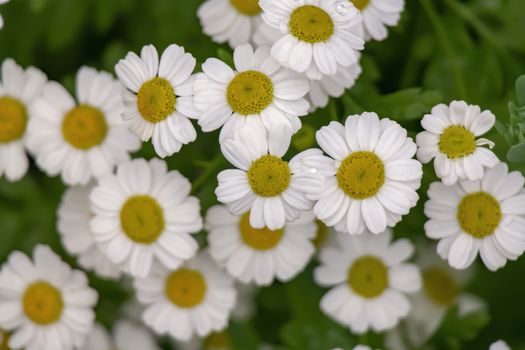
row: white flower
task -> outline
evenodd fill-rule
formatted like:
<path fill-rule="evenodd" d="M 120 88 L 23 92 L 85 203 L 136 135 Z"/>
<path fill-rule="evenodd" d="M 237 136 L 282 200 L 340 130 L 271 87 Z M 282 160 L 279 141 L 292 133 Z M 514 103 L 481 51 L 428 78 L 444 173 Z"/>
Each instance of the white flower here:
<path fill-rule="evenodd" d="M 116 74 L 125 87 L 123 94 L 125 109 L 123 113 L 123 118 L 129 122 L 129 128 L 144 142 L 149 141 L 151 137 L 153 145 L 158 156 L 163 158 L 179 151 L 183 145 L 196 140 L 196 131 L 188 118 L 197 118 L 197 112 L 193 109 L 192 97 L 193 73 L 196 63 L 195 58 L 182 47 L 172 44 L 165 49 L 159 61 L 157 50 L 151 45 L 143 46 L 140 57 L 133 52 L 129 52 L 125 58 L 120 60 L 115 67 Z"/>
<path fill-rule="evenodd" d="M 115 175 L 110 174 L 100 179 L 98 186 L 94 188 L 91 194 L 91 207 L 94 214 L 91 224 L 94 239 L 104 254 L 113 262 L 135 277 L 144 277 L 148 275 L 154 261 L 158 261 L 167 267 L 173 269 L 179 267 L 182 262 L 194 256 L 199 246 L 190 233 L 199 232 L 202 227 L 202 221 L 198 199 L 189 195 L 191 188 L 190 182 L 177 171 L 168 171 L 165 161 L 153 159 L 148 162 L 143 159 L 137 159 L 119 165 Z"/>
<path fill-rule="evenodd" d="M 281 38 L 281 31 L 269 25 L 262 20 L 260 24 L 257 28 L 254 34 L 253 39 L 255 46 L 257 47 L 265 45 L 270 47 Z"/>
<path fill-rule="evenodd" d="M 107 72 L 98 72 L 93 68 L 81 67 L 76 76 L 76 102 L 63 86 L 56 82 L 49 82 L 44 86 L 41 97 L 31 106 L 34 117 L 30 120 L 28 128 L 28 147 L 35 156 L 37 165 L 50 176 L 60 175 L 67 185 L 85 185 L 93 178 L 97 178 L 112 171 L 114 166 L 130 159 L 129 152 L 138 150 L 140 146 L 139 140 L 129 132 L 121 119 L 122 105 L 120 97 L 121 85 Z"/>
<path fill-rule="evenodd" d="M 388 35 L 387 26 L 391 27 L 396 26 L 399 21 L 400 17 L 405 5 L 404 0 L 350 0 L 362 14 L 363 20 L 360 25 L 360 30 L 366 41 L 371 39 L 379 41 L 386 39 Z"/>
<path fill-rule="evenodd" d="M 349 326 L 353 333 L 364 333 L 370 329 L 376 332 L 381 332 L 395 327 L 399 320 L 407 316 L 411 307 L 409 299 L 405 294 L 417 292 L 421 287 L 421 278 L 420 273 L 416 265 L 404 262 L 413 254 L 413 244 L 408 240 L 404 238 L 391 243 L 391 231 L 388 230 L 378 235 L 367 234 L 356 236 L 350 236 L 342 233 L 338 234 L 339 246 L 324 247 L 320 255 L 321 265 L 314 270 L 314 278 L 317 283 L 323 286 L 334 287 L 322 297 L 320 306 L 322 311 L 342 324 Z"/>
<path fill-rule="evenodd" d="M 233 138 L 225 141 L 221 146 L 222 153 L 237 169 L 225 170 L 218 174 L 218 186 L 215 192 L 219 201 L 226 204 L 233 215 L 241 215 L 250 211 L 250 225 L 255 228 L 262 228 L 267 227 L 271 230 L 281 229 L 287 221 L 292 221 L 299 217 L 301 212 L 311 209 L 313 202 L 305 197 L 305 194 L 312 194 L 322 192 L 324 182 L 322 178 L 308 173 L 298 173 L 300 165 L 300 159 L 296 156 L 289 162 L 280 159 L 288 150 L 289 140 L 279 134 L 287 132 L 281 128 L 277 128 L 271 132 L 268 140 L 263 128 L 255 124 L 246 127 L 235 134 Z"/>
<path fill-rule="evenodd" d="M 502 340 L 498 340 L 490 345 L 489 350 L 511 350 L 511 349 L 506 342 Z"/>
<path fill-rule="evenodd" d="M 493 168 L 486 170 L 482 179 L 474 181 L 460 181 L 452 186 L 447 186 L 440 182 L 432 183 L 428 191 L 429 200 L 425 204 L 425 214 L 429 219 L 425 224 L 425 233 L 429 238 L 439 240 L 437 247 L 437 252 L 443 259 L 447 259 L 451 266 L 458 269 L 464 269 L 471 265 L 479 252 L 481 259 L 490 270 L 494 271 L 502 267 L 506 264 L 507 259 L 516 260 L 525 250 L 525 200 L 524 179 L 520 172 L 515 171 L 508 173 L 507 164 L 500 163 Z"/>
<path fill-rule="evenodd" d="M 99 276 L 107 278 L 118 278 L 121 274 L 121 269 L 110 261 L 101 251 L 95 242 L 93 236 L 90 226 L 90 221 L 94 215 L 91 209 L 89 196 L 94 185 L 82 186 L 68 188 L 62 198 L 57 214 L 58 218 L 57 227 L 63 245 L 68 252 L 77 257 L 78 264 L 85 269 L 95 271 Z"/>
<path fill-rule="evenodd" d="M 148 277 L 136 279 L 134 283 L 139 301 L 147 305 L 143 315 L 144 322 L 159 334 L 163 335 L 168 334 L 177 340 L 188 341 L 194 336 L 204 337 L 215 331 L 223 330 L 227 325 L 232 310 L 235 304 L 236 294 L 232 279 L 216 266 L 215 262 L 209 257 L 208 253 L 205 251 L 200 253 L 177 269 L 169 269 L 157 264 Z"/>
<path fill-rule="evenodd" d="M 157 350 L 161 349 L 157 345 L 153 336 L 148 330 L 129 321 L 121 320 L 116 323 L 114 327 L 114 334 L 110 335 L 108 331 L 100 324 L 96 324 L 84 344 L 79 350 Z"/>
<path fill-rule="evenodd" d="M 314 207 L 314 214 L 328 226 L 334 226 L 338 231 L 359 234 L 366 228 L 373 233 L 380 233 L 388 227 L 392 227 L 417 204 L 418 196 L 416 191 L 419 187 L 422 174 L 422 165 L 416 160 L 412 159 L 416 151 L 416 146 L 412 139 L 407 136 L 407 131 L 397 123 L 386 118 L 380 120 L 376 114 L 366 112 L 360 115 L 349 116 L 344 126 L 338 122 L 332 122 L 318 131 L 316 137 L 320 146 L 329 156 L 324 156 L 320 149 L 310 149 L 301 153 L 303 167 L 326 177 L 325 191 L 314 197 L 318 199 Z"/>
<path fill-rule="evenodd" d="M 270 285 L 275 278 L 283 282 L 287 282 L 303 270 L 308 263 L 315 250 L 311 241 L 314 237 L 317 228 L 314 219 L 311 215 L 306 215 L 292 222 L 286 223 L 283 228 L 276 230 L 271 230 L 267 228 L 256 229 L 251 226 L 249 221 L 250 213 L 248 212 L 241 216 L 231 215 L 225 206 L 214 206 L 208 210 L 206 218 L 206 228 L 209 232 L 208 238 L 210 255 L 234 277 L 244 283 L 249 283 L 253 282 L 257 285 Z"/>
<path fill-rule="evenodd" d="M 30 111 L 30 107 L 40 95 L 43 87 L 47 80 L 46 75 L 36 68 L 30 67 L 24 71 L 14 60 L 8 58 L 3 61 L 1 69 L 0 92 L 0 178 L 3 174 L 10 181 L 17 181 L 25 175 L 29 166 L 29 162 L 25 150 L 27 143 L 26 131 L 28 122 L 35 115 Z"/>
<path fill-rule="evenodd" d="M 301 123 L 299 116 L 305 116 L 308 112 L 309 104 L 304 98 L 310 87 L 308 80 L 295 73 L 284 68 L 270 56 L 269 48 L 265 46 L 259 48 L 254 52 L 249 44 L 236 47 L 234 54 L 236 72 L 223 62 L 214 58 L 210 58 L 202 65 L 203 73 L 196 75 L 194 86 L 194 106 L 200 111 L 199 124 L 205 132 L 213 131 L 221 127 L 220 142 L 232 137 L 235 131 L 248 124 L 256 123 L 265 127 L 268 132 L 276 125 L 289 131 L 289 137 L 300 129 Z"/>
<path fill-rule="evenodd" d="M 499 161 L 493 152 L 481 146 L 487 145 L 491 148 L 495 146 L 493 142 L 484 138 L 476 139 L 490 130 L 494 126 L 495 116 L 488 110 L 481 112 L 480 107 L 473 105 L 468 105 L 463 101 L 452 101 L 449 106 L 442 104 L 433 107 L 430 114 L 425 115 L 421 123 L 425 130 L 417 135 L 416 140 L 418 146 L 417 157 L 423 163 L 427 163 L 434 159 L 434 168 L 437 176 L 447 185 L 452 185 L 459 180 L 478 180 L 482 178 L 484 173 L 484 168 L 495 166 Z"/>
<path fill-rule="evenodd" d="M 12 332 L 9 341 L 9 347 L 16 349 L 22 348 L 27 349 L 52 350 L 73 350 L 81 345 L 92 328 L 95 316 L 93 309 L 98 297 L 96 291 L 89 287 L 87 277 L 82 271 L 73 270 L 46 246 L 38 245 L 33 249 L 33 262 L 24 254 L 17 251 L 12 252 L 0 270 L 0 327 Z"/>
<path fill-rule="evenodd" d="M 0 14 L 0 29 L 2 29 L 4 24 L 4 22 L 2 17 Z M 10 1 L 11 0 L 0 0 L 0 5 L 4 4 Z"/>
<path fill-rule="evenodd" d="M 297 72 L 306 73 L 310 79 L 321 79 L 323 75 L 332 75 L 337 73 L 338 69 L 349 66 L 358 61 L 358 50 L 364 49 L 364 42 L 357 32 L 362 19 L 358 10 L 348 0 L 260 0 L 259 4 L 263 10 L 262 18 L 269 25 L 281 31 L 281 38 L 273 44 L 271 52 L 273 57 L 283 65 Z"/>

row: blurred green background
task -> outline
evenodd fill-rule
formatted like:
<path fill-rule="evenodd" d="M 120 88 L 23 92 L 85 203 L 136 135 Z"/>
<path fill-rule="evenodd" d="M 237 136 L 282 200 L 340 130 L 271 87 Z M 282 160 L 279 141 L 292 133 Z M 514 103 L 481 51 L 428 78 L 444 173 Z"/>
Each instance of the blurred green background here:
<path fill-rule="evenodd" d="M 515 79 L 525 72 L 525 0 L 407 0 L 407 8 L 398 27 L 391 29 L 389 38 L 385 42 L 367 44 L 362 61 L 363 73 L 356 86 L 341 98 L 330 102 L 329 106 L 303 119 L 304 128 L 293 140 L 291 154 L 313 145 L 313 131 L 331 120 L 342 120 L 349 114 L 370 110 L 397 120 L 414 136 L 420 129 L 419 119 L 435 104 L 459 98 L 493 111 L 501 124 L 500 131 L 492 130 L 488 137 L 496 142 L 495 152 L 504 161 L 511 145 L 520 142 L 518 134 L 502 136 L 509 118 L 508 102 L 519 101 L 525 105 L 525 83 L 515 94 Z M 229 61 L 231 54 L 229 47 L 215 44 L 202 33 L 195 12 L 201 1 L 195 0 L 13 0 L 0 8 L 6 26 L 0 31 L 0 60 L 10 56 L 23 66 L 32 65 L 40 68 L 52 79 L 62 82 L 72 91 L 75 73 L 80 66 L 87 65 L 112 72 L 115 63 L 129 51 L 139 51 L 143 45 L 152 43 L 161 51 L 172 42 L 182 45 L 201 62 L 214 55 Z M 371 333 L 357 338 L 319 313 L 318 303 L 323 290 L 313 285 L 311 273 L 312 264 L 306 271 L 290 283 L 284 285 L 277 283 L 260 291 L 257 296 L 257 315 L 251 321 L 231 323 L 230 332 L 233 349 L 253 349 L 261 342 L 276 344 L 282 349 L 323 350 L 342 345 L 349 349 L 358 341 L 381 347 L 383 336 Z M 489 343 L 503 338 L 517 349 L 525 348 L 525 258 L 493 273 L 480 266 L 468 290 L 484 299 L 490 309 L 465 319 L 458 319 L 454 310 L 450 312 L 444 325 L 424 349 L 487 349 Z M 0 178 L 0 264 L 14 248 L 29 252 L 37 242 L 49 244 L 74 266 L 74 259 L 66 255 L 60 245 L 55 227 L 55 211 L 64 188 L 59 178 L 48 178 L 33 165 L 21 182 L 11 184 Z M 218 133 L 199 134 L 198 140 L 167 160 L 171 169 L 177 169 L 192 180 L 195 194 L 199 196 L 204 210 L 215 203 L 216 172 L 228 166 L 218 150 Z M 121 285 L 89 276 L 102 296 L 96 312 L 99 320 L 109 326 L 114 320 L 120 305 L 132 296 L 129 290 Z M 436 179 L 431 167 L 427 166 L 421 191 L 421 202 L 395 229 L 397 237 L 424 238 L 422 205 L 428 184 Z M 135 156 L 154 157 L 152 147 L 148 144 Z M 524 171 L 523 163 L 509 163 L 512 169 Z M 517 109 L 513 111 L 513 119 L 525 118 Z M 205 233 L 200 233 L 201 242 L 205 245 Z M 164 341 L 166 350 L 172 346 Z"/>

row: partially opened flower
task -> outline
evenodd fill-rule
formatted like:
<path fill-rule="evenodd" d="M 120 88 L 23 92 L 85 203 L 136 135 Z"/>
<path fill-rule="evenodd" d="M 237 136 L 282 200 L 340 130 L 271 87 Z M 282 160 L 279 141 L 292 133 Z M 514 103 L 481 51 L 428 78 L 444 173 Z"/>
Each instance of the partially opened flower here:
<path fill-rule="evenodd" d="M 388 27 L 392 27 L 397 25 L 405 5 L 404 0 L 349 0 L 361 12 L 363 19 L 360 26 L 360 30 L 366 41 L 372 39 L 378 41 L 386 39 L 388 35 Z"/>
<path fill-rule="evenodd" d="M 115 323 L 112 335 L 100 324 L 95 324 L 91 332 L 86 341 L 80 350 L 158 350 L 160 349 L 156 343 L 154 336 L 145 328 L 127 320 L 120 320 Z"/>

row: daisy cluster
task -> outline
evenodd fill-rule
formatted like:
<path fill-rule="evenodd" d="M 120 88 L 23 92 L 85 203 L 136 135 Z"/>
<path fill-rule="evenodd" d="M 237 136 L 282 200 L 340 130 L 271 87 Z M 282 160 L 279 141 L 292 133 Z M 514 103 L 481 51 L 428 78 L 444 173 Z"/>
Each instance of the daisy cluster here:
<path fill-rule="evenodd" d="M 139 306 L 138 317 L 127 317 L 114 326 L 112 334 L 95 321 L 94 307 L 99 297 L 83 272 L 72 268 L 47 246 L 37 245 L 31 257 L 15 250 L 0 270 L 0 327 L 6 348 L 31 350 L 108 349 L 158 349 L 154 335 L 168 335 L 188 349 L 190 343 L 221 344 L 231 317 L 246 317 L 255 288 L 292 280 L 315 258 L 319 263 L 312 274 L 315 283 L 328 289 L 318 305 L 324 313 L 356 334 L 387 331 L 394 344 L 399 336 L 394 328 L 405 318 L 411 343 L 420 345 L 435 331 L 449 306 L 458 304 L 462 313 L 483 307 L 483 302 L 461 291 L 470 276 L 470 267 L 478 255 L 489 270 L 496 270 L 525 252 L 525 178 L 500 161 L 491 150 L 495 143 L 483 137 L 495 124 L 495 115 L 462 101 L 436 105 L 420 122 L 423 128 L 414 141 L 398 122 L 370 111 L 321 126 L 315 135 L 318 146 L 290 155 L 290 140 L 302 127 L 301 119 L 353 86 L 361 71 L 359 60 L 366 40 L 385 40 L 388 27 L 396 25 L 404 6 L 404 0 L 208 0 L 197 10 L 204 32 L 218 43 L 228 43 L 233 49 L 233 67 L 216 58 L 209 58 L 197 69 L 196 59 L 180 45 L 172 44 L 160 54 L 153 45 L 145 45 L 139 53 L 130 52 L 115 65 L 115 75 L 84 66 L 77 71 L 74 95 L 34 67 L 24 69 L 9 58 L 2 63 L 0 90 L 0 176 L 16 182 L 28 171 L 30 155 L 38 168 L 49 176 L 59 176 L 68 187 L 57 211 L 57 227 L 63 246 L 81 268 L 108 279 L 130 278 Z M 205 133 L 220 129 L 217 147 L 230 166 L 217 174 L 217 203 L 202 216 L 200 201 L 189 179 L 163 161 L 197 139 L 196 125 Z M 438 241 L 435 252 L 428 246 L 414 263 L 415 244 L 409 239 L 394 239 L 393 229 L 418 203 L 424 163 L 432 162 L 438 180 L 430 185 L 424 205 L 426 237 Z M 132 158 L 143 142 L 151 141 L 158 159 Z M 207 232 L 205 245 L 195 234 Z"/>

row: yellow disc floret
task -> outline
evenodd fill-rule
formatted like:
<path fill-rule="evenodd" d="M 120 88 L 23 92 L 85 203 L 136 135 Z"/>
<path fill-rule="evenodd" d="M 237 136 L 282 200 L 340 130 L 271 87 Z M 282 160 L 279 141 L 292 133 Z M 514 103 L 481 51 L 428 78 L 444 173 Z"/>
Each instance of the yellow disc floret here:
<path fill-rule="evenodd" d="M 366 298 L 372 298 L 380 296 L 388 286 L 388 271 L 386 266 L 379 258 L 371 256 L 363 256 L 354 261 L 348 272 L 348 283 L 354 292 Z"/>
<path fill-rule="evenodd" d="M 64 306 L 62 296 L 59 290 L 47 282 L 43 281 L 37 281 L 27 287 L 22 300 L 24 312 L 29 319 L 35 323 L 42 325 L 47 325 L 58 321 L 61 317 Z"/>
<path fill-rule="evenodd" d="M 448 306 L 454 302 L 460 291 L 459 285 L 457 283 L 450 273 L 443 269 L 439 268 L 429 268 L 423 272 L 423 286 L 426 293 L 430 299 L 439 305 Z"/>
<path fill-rule="evenodd" d="M 79 105 L 67 113 L 62 122 L 62 131 L 64 139 L 71 145 L 76 148 L 82 150 L 87 150 L 102 143 L 106 137 L 108 130 L 108 126 L 102 111 L 97 108 L 87 105 Z"/>
<path fill-rule="evenodd" d="M 300 7 L 299 7 L 292 12 L 289 24 L 290 32 L 293 36 L 302 41 L 310 43 L 327 42 L 334 33 L 334 23 L 328 13 L 319 7 L 311 5 L 305 5 Z"/>
<path fill-rule="evenodd" d="M 241 13 L 248 16 L 254 16 L 258 15 L 261 11 L 261 9 L 259 5 L 258 0 L 230 0 L 231 3 L 234 8 Z"/>
<path fill-rule="evenodd" d="M 384 166 L 383 162 L 375 153 L 366 151 L 359 151 L 351 154 L 343 160 L 336 175 L 339 186 L 347 195 L 355 199 L 365 199 L 374 196 L 381 188 L 384 183 L 385 177 Z"/>
<path fill-rule="evenodd" d="M 368 7 L 370 0 L 350 0 L 357 9 L 361 11 Z"/>
<path fill-rule="evenodd" d="M 144 119 L 152 123 L 157 123 L 164 120 L 176 111 L 176 97 L 174 89 L 168 80 L 158 77 L 155 78 L 144 83 L 141 87 L 137 95 L 137 107 Z"/>
<path fill-rule="evenodd" d="M 273 83 L 270 78 L 261 72 L 251 70 L 237 74 L 230 82 L 227 89 L 227 100 L 230 107 L 233 111 L 245 116 L 247 115 L 258 114 L 268 107 L 273 102 Z"/>
<path fill-rule="evenodd" d="M 454 125 L 445 129 L 441 135 L 439 141 L 439 147 L 440 151 L 452 159 L 462 158 L 471 154 L 476 150 L 476 143 L 474 134 L 462 126 Z"/>
<path fill-rule="evenodd" d="M 26 129 L 28 118 L 26 108 L 18 99 L 5 96 L 0 98 L 0 143 L 8 143 L 20 139 L 24 134 Z"/>
<path fill-rule="evenodd" d="M 182 268 L 171 273 L 166 279 L 165 292 L 168 299 L 176 305 L 182 308 L 191 308 L 200 304 L 204 299 L 207 289 L 206 282 L 201 272 L 186 268 Z"/>
<path fill-rule="evenodd" d="M 163 210 L 155 199 L 146 195 L 138 195 L 131 197 L 126 201 L 121 209 L 120 214 L 121 227 L 125 234 L 132 240 L 137 243 L 150 244 L 156 241 L 164 229 L 165 225 Z"/>
<path fill-rule="evenodd" d="M 274 248 L 280 241 L 283 235 L 284 231 L 283 229 L 273 230 L 267 229 L 269 228 L 257 229 L 253 228 L 250 224 L 249 218 L 250 214 L 248 212 L 241 217 L 240 224 L 240 234 L 243 242 L 254 249 L 259 250 L 268 250 Z"/>
<path fill-rule="evenodd" d="M 279 195 L 288 188 L 291 180 L 291 171 L 287 162 L 275 156 L 267 155 L 258 159 L 252 163 L 247 173 L 249 183 L 254 193 L 263 197 L 271 197 Z"/>
<path fill-rule="evenodd" d="M 467 233 L 476 238 L 483 238 L 494 233 L 500 222 L 502 215 L 499 203 L 491 194 L 484 192 L 474 192 L 463 197 L 457 209 L 457 217 L 460 227 Z"/>

